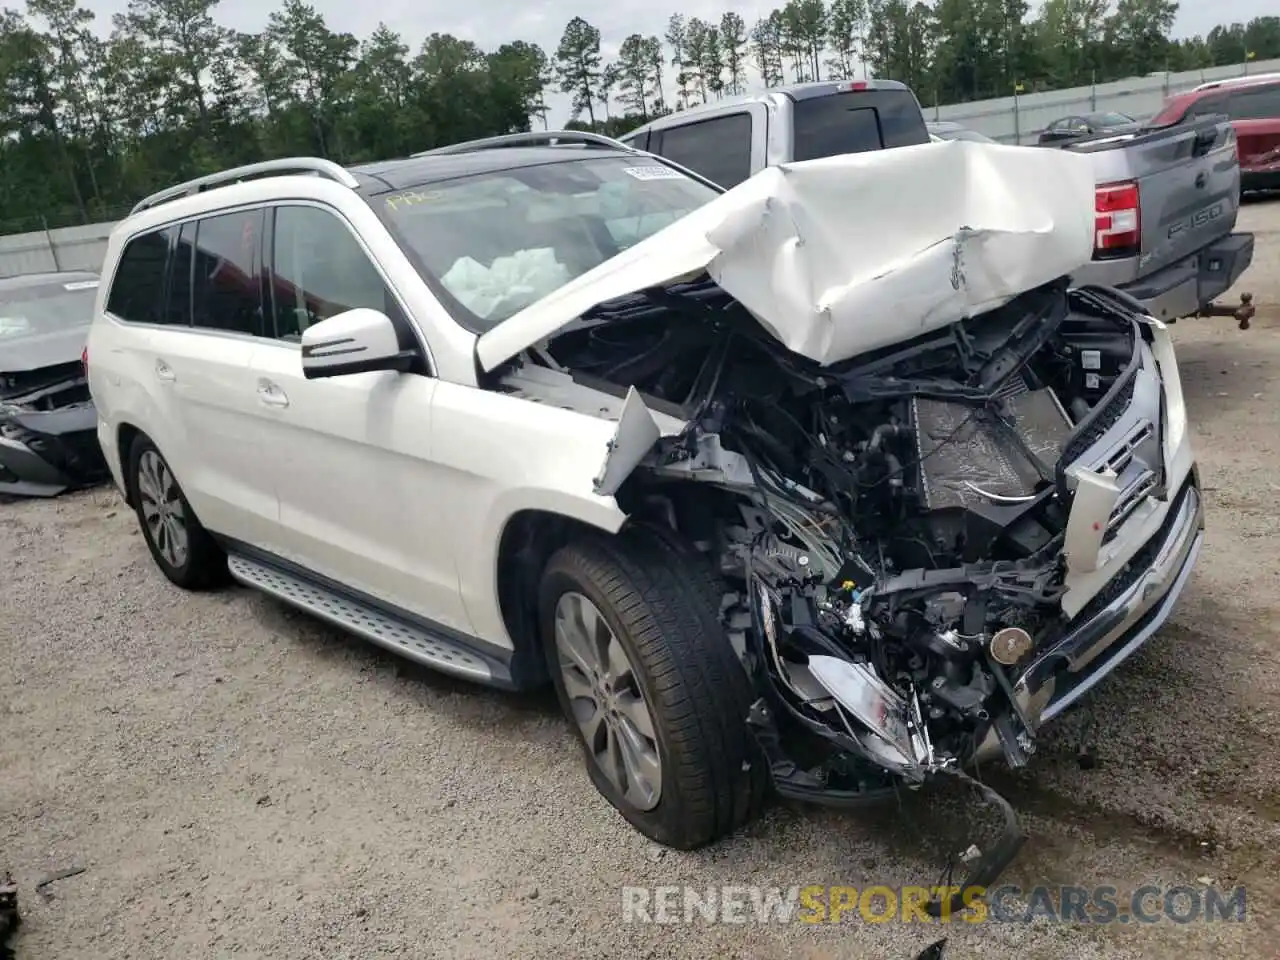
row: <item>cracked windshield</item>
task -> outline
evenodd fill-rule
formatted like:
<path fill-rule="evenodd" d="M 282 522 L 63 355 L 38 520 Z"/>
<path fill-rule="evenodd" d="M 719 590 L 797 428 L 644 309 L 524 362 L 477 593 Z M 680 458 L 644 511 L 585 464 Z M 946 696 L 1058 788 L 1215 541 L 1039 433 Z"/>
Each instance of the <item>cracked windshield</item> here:
<path fill-rule="evenodd" d="M 435 284 L 469 311 L 476 329 L 490 329 L 532 303 L 715 198 L 716 191 L 653 159 L 612 157 L 553 163 L 468 177 L 390 194 L 375 201 Z"/>

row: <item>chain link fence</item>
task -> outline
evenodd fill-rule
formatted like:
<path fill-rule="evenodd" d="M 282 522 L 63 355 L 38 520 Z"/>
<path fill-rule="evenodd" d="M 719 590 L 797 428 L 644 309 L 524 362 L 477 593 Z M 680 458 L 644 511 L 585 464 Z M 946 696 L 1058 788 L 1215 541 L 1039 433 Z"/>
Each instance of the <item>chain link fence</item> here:
<path fill-rule="evenodd" d="M 1099 112 L 1117 112 L 1144 121 L 1159 112 L 1168 97 L 1191 90 L 1202 83 L 1245 76 L 1280 72 L 1280 58 L 1174 73 L 1167 72 L 1054 91 L 1033 92 L 1002 98 L 925 108 L 926 117 L 931 120 L 954 121 L 1003 143 L 1033 144 L 1047 125 L 1062 117 Z M 926 91 L 916 91 L 923 104 L 928 99 Z"/>

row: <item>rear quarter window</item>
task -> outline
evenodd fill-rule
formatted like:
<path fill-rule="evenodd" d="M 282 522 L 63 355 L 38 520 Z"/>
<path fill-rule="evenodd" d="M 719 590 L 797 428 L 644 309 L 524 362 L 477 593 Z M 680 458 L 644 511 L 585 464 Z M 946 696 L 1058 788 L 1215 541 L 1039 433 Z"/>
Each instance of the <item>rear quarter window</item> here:
<path fill-rule="evenodd" d="M 106 309 L 117 318 L 131 322 L 161 324 L 165 322 L 163 310 L 164 279 L 172 240 L 176 230 L 173 226 L 136 236 L 126 243 L 115 272 L 108 295 Z"/>
<path fill-rule="evenodd" d="M 749 114 L 744 112 L 666 128 L 652 133 L 649 149 L 680 164 L 725 188 L 730 188 L 746 180 L 751 174 L 751 146 L 752 122 Z"/>

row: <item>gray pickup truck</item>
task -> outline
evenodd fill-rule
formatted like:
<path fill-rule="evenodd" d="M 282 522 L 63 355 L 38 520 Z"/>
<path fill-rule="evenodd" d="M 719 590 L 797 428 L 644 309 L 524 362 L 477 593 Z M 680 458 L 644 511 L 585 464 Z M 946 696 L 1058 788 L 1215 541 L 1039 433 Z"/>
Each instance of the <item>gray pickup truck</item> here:
<path fill-rule="evenodd" d="M 1233 232 L 1238 210 L 1240 177 L 1234 132 L 1226 118 L 1208 118 L 1200 123 L 1054 144 L 1050 147 L 1088 154 L 1096 166 L 1096 228 L 1094 257 L 1073 276 L 1077 282 L 1112 285 L 1143 303 L 1150 314 L 1168 321 L 1195 315 L 1231 315 L 1246 329 L 1254 311 L 1248 293 L 1236 308 L 1213 303 L 1236 282 L 1252 260 L 1253 235 Z M 657 118 L 621 138 L 627 145 L 665 157 L 728 189 L 768 166 L 841 154 L 921 144 L 931 140 L 920 105 L 909 87 L 891 80 L 825 81 L 784 86 L 741 97 L 729 98 Z"/>
<path fill-rule="evenodd" d="M 1240 199 L 1240 173 L 1234 129 L 1226 117 L 1210 117 L 1193 124 L 1166 127 L 1050 145 L 1089 156 L 1095 167 L 1096 197 L 1095 251 L 1092 261 L 1073 276 L 1076 281 L 1115 286 L 1142 302 L 1153 316 L 1169 321 L 1196 315 L 1232 315 L 1245 330 L 1253 314 L 1252 297 L 1244 293 L 1238 306 L 1219 306 L 1213 302 L 1234 285 L 1252 261 L 1254 235 L 1234 232 Z"/>

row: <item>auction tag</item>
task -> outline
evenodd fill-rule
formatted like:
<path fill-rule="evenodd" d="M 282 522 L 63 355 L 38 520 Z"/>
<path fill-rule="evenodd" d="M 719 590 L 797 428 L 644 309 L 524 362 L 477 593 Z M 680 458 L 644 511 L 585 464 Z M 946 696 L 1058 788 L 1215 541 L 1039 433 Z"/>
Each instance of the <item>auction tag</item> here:
<path fill-rule="evenodd" d="M 646 166 L 624 168 L 624 172 L 635 179 L 644 181 L 661 180 L 687 179 L 684 174 L 663 165 L 650 165 Z"/>

